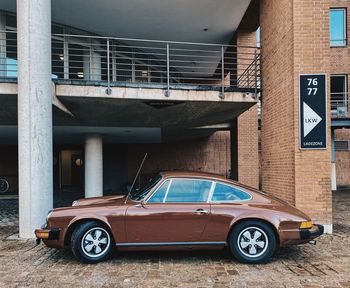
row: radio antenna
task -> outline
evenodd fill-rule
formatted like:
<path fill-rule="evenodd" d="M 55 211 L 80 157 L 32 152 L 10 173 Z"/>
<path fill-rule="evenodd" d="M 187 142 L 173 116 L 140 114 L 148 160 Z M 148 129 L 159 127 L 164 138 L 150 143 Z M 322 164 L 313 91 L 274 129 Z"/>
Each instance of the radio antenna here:
<path fill-rule="evenodd" d="M 143 165 L 148 154 L 149 153 L 145 153 L 145 154 L 137 172 L 132 184 L 126 198 L 124 204 L 126 204 L 126 203 L 129 198 L 135 184 Z"/>

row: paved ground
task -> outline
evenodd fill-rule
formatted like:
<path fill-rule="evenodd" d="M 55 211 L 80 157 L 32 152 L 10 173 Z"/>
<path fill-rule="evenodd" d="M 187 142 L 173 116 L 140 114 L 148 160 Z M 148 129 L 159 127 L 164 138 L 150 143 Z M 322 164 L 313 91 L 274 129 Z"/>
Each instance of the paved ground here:
<path fill-rule="evenodd" d="M 335 192 L 334 203 L 335 231 L 333 235 L 322 236 L 316 246 L 308 245 L 280 249 L 267 265 L 244 265 L 236 262 L 227 251 L 213 252 L 181 252 L 115 253 L 110 261 L 96 265 L 86 265 L 78 263 L 67 250 L 61 251 L 46 248 L 43 244 L 36 247 L 32 241 L 21 241 L 13 238 L 17 231 L 17 200 L 0 200 L 0 287 L 153 287 L 300 287 L 350 287 L 350 191 Z"/>

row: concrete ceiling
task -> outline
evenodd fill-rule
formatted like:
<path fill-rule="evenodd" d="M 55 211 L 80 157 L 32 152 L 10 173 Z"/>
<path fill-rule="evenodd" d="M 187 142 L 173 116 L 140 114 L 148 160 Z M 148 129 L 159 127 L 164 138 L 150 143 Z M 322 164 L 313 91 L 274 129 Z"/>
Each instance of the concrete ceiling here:
<path fill-rule="evenodd" d="M 80 0 L 57 0 L 52 2 L 52 21 L 106 36 L 183 41 L 210 43 L 229 43 L 242 18 L 249 5 L 250 0 L 161 0 Z M 16 0 L 0 0 L 0 9 L 15 12 L 16 8 Z M 209 31 L 204 31 L 205 27 Z"/>
<path fill-rule="evenodd" d="M 156 143 L 174 141 L 208 136 L 219 128 L 204 127 L 199 129 L 197 127 L 229 122 L 253 105 L 256 102 L 210 102 L 192 101 L 181 102 L 161 108 L 157 108 L 144 101 L 89 97 L 59 97 L 65 106 L 73 113 L 74 117 L 62 111 L 55 107 L 53 108 L 54 138 L 55 143 L 83 143 L 86 133 L 98 133 L 103 135 L 105 143 Z M 17 135 L 17 97 L 13 95 L 1 95 L 0 116 L 0 144 L 11 144 L 16 143 Z"/>

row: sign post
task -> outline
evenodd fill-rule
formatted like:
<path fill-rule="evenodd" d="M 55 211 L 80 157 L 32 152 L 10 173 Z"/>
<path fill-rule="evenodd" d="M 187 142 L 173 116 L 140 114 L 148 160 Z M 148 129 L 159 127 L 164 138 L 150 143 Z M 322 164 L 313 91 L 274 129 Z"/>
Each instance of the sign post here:
<path fill-rule="evenodd" d="M 299 131 L 300 135 L 300 149 L 327 149 L 327 127 L 326 82 L 326 74 L 306 74 L 300 75 L 299 83 L 300 91 L 299 113 L 300 117 L 299 119 L 300 127 Z"/>

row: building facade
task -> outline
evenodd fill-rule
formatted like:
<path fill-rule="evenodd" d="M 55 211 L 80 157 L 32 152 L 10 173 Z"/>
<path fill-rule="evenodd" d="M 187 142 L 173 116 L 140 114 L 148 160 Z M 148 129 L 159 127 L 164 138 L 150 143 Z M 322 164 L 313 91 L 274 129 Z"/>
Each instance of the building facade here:
<path fill-rule="evenodd" d="M 328 232 L 332 232 L 332 185 L 349 185 L 349 126 L 347 76 L 349 67 L 347 42 L 349 5 L 346 1 L 266 0 L 223 1 L 219 6 L 211 1 L 178 2 L 151 0 L 147 4 L 136 1 L 99 1 L 89 6 L 83 1 L 25 1 L 3 0 L 0 5 L 0 175 L 10 183 L 7 194 L 19 194 L 20 237 L 33 238 L 33 229 L 41 225 L 53 204 L 53 195 L 71 191 L 81 191 L 85 197 L 125 193 L 125 188 L 132 180 L 144 155 L 148 154 L 139 181 L 160 170 L 197 170 L 218 173 L 278 196 L 310 214 L 315 222 L 325 224 Z M 322 150 L 299 150 L 299 74 L 325 73 L 327 81 L 327 148 Z"/>

